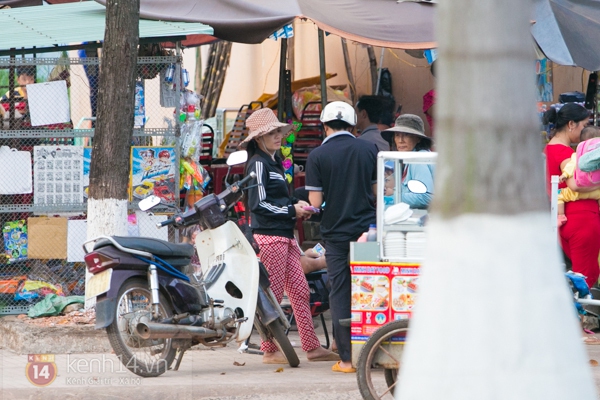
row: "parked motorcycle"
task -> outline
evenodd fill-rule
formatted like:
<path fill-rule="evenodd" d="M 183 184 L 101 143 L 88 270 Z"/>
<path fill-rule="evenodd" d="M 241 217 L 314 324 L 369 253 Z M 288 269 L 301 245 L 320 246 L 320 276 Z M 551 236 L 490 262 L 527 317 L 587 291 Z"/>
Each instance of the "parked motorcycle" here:
<path fill-rule="evenodd" d="M 226 214 L 229 208 L 241 199 L 245 185 L 256 176 L 252 174 L 230 185 L 219 195 L 209 194 L 194 204 L 193 208 L 185 212 L 179 212 L 156 226 L 172 225 L 177 228 L 198 224 L 203 230 L 197 234 L 195 243 L 201 265 L 202 275 L 187 271 L 195 248 L 189 244 L 176 244 L 152 238 L 104 236 L 89 241 L 84 244 L 86 266 L 93 275 L 89 281 L 86 294 L 88 298 L 96 298 L 96 329 L 106 328 L 109 340 L 116 355 L 129 370 L 139 376 L 152 377 L 162 375 L 177 359 L 173 370 L 178 370 L 185 351 L 194 345 L 223 346 L 232 341 L 242 342 L 250 336 L 254 325 L 264 340 L 274 340 L 293 368 L 299 365 L 299 359 L 285 333 L 290 326 L 271 289 L 267 270 L 258 259 L 253 248 L 236 223 L 227 220 Z M 229 155 L 228 166 L 244 163 L 248 159 L 245 150 Z M 161 200 L 154 195 L 140 201 L 140 208 L 145 211 L 159 204 Z"/>

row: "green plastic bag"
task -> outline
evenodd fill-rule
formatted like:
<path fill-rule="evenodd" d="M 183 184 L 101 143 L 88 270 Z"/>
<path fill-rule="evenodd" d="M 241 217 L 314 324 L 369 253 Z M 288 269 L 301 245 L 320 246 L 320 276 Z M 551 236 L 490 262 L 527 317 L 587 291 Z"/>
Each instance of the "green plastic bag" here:
<path fill-rule="evenodd" d="M 75 303 L 80 303 L 84 304 L 85 300 L 84 296 L 69 296 L 65 297 L 54 294 L 47 294 L 44 299 L 33 306 L 28 312 L 28 316 L 31 318 L 35 318 L 59 315 L 64 308 L 70 304 Z"/>

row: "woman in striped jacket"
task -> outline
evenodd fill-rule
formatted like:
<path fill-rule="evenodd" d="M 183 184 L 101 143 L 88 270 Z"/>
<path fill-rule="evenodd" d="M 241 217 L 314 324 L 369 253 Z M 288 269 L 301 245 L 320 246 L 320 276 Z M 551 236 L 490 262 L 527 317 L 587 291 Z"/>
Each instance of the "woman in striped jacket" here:
<path fill-rule="evenodd" d="M 249 134 L 242 144 L 247 145 L 250 158 L 246 167 L 246 173 L 256 172 L 257 185 L 248 189 L 248 207 L 250 211 L 250 224 L 254 237 L 260 248 L 260 258 L 268 270 L 272 291 L 280 303 L 284 292 L 287 293 L 294 313 L 303 350 L 307 353 L 307 360 L 312 361 L 328 361 L 339 360 L 338 356 L 322 347 L 315 333 L 309 304 L 310 296 L 309 288 L 300 263 L 300 250 L 294 235 L 294 228 L 297 218 L 307 218 L 313 213 L 304 208 L 310 205 L 304 201 L 299 201 L 291 196 L 281 161 L 277 154 L 283 140 L 292 129 L 292 125 L 279 122 L 271 109 L 261 109 L 256 111 L 247 119 L 246 124 L 249 130 Z M 286 359 L 273 342 L 263 342 L 260 349 L 264 352 L 263 363 L 274 364 L 288 364 Z"/>

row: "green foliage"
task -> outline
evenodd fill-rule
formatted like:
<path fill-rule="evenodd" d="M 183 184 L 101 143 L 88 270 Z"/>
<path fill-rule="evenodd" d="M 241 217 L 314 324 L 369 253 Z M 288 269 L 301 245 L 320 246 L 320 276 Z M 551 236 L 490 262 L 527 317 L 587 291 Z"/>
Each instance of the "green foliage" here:
<path fill-rule="evenodd" d="M 9 79 L 8 81 L 9 73 L 8 69 L 0 69 L 0 92 L 2 96 L 8 89 Z"/>

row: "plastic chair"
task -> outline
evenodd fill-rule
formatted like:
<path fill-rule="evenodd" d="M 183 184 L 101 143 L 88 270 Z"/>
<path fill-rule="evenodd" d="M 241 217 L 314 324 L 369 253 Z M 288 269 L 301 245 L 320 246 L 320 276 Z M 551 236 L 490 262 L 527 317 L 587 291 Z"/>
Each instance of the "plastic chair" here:
<path fill-rule="evenodd" d="M 203 132 L 201 136 L 200 152 L 200 156 L 199 158 L 200 164 L 206 167 L 210 167 L 212 163 L 213 157 L 213 153 L 214 139 L 215 133 L 212 127 L 207 124 L 202 125 L 208 128 L 211 132 Z"/>

